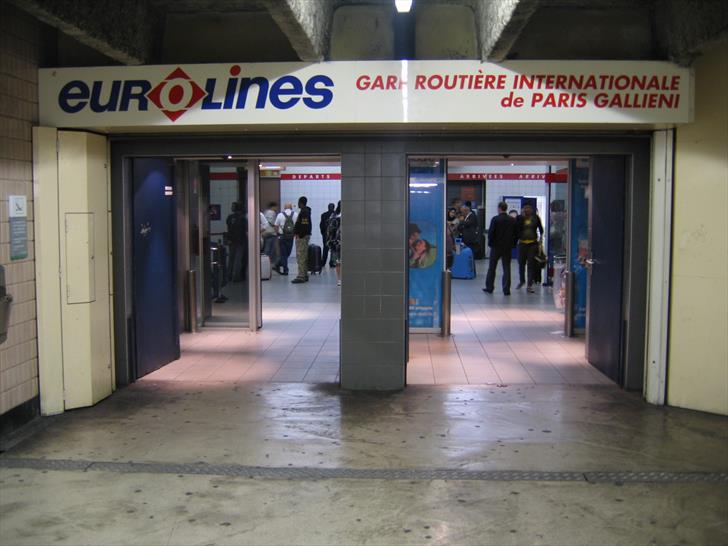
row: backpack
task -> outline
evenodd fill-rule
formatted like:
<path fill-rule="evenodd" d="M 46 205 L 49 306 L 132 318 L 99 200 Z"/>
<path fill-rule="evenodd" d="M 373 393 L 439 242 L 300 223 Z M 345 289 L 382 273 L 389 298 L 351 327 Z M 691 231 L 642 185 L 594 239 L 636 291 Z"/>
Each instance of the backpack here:
<path fill-rule="evenodd" d="M 287 238 L 292 238 L 294 234 L 294 229 L 295 225 L 292 218 L 293 216 L 293 212 L 289 215 L 284 212 L 283 214 L 285 218 L 284 224 L 282 228 L 282 235 Z"/>

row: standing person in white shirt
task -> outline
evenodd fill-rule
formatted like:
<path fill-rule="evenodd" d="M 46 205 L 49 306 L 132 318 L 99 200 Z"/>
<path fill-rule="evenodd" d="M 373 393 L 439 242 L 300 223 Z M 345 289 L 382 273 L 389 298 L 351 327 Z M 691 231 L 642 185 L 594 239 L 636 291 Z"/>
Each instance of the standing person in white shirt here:
<path fill-rule="evenodd" d="M 293 208 L 291 203 L 285 203 L 284 210 L 279 213 L 275 220 L 275 226 L 278 233 L 278 238 L 280 254 L 279 260 L 274 269 L 277 272 L 282 275 L 288 275 L 289 270 L 288 265 L 288 260 L 293 247 L 294 237 L 294 229 L 298 214 Z"/>
<path fill-rule="evenodd" d="M 263 243 L 262 251 L 270 258 L 272 265 L 276 253 L 275 250 L 275 244 L 277 240 L 277 230 L 275 227 L 275 222 L 277 215 L 277 203 L 271 202 L 265 212 L 260 213 L 260 231 Z"/>

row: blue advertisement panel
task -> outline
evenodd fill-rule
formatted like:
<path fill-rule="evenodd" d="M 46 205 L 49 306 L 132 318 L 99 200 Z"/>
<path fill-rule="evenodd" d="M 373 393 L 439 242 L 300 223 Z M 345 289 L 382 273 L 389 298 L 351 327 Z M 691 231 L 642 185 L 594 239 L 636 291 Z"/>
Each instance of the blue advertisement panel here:
<path fill-rule="evenodd" d="M 573 325 L 576 331 L 585 330 L 586 324 L 587 293 L 588 279 L 588 270 L 586 263 L 589 252 L 588 228 L 589 224 L 588 212 L 589 208 L 589 169 L 587 160 L 575 160 L 573 166 L 572 203 L 571 242 L 571 262 L 570 266 L 575 275 L 573 314 L 574 320 Z"/>
<path fill-rule="evenodd" d="M 418 163 L 410 166 L 409 195 L 408 261 L 409 265 L 409 327 L 414 330 L 439 330 L 441 323 L 442 299 L 442 274 L 445 263 L 444 232 L 444 196 L 445 189 L 444 160 Z"/>

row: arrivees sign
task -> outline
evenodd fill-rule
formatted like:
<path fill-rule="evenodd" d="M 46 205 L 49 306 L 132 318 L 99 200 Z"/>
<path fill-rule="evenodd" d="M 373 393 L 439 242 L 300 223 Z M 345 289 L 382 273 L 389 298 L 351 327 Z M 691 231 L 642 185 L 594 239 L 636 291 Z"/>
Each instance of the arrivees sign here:
<path fill-rule="evenodd" d="M 498 65 L 468 61 L 376 61 L 366 62 L 231 64 L 55 69 L 40 69 L 40 123 L 47 126 L 119 129 L 171 126 L 353 124 L 505 124 L 534 123 L 671 125 L 690 122 L 692 113 L 692 71 L 662 62 L 517 61 Z"/>

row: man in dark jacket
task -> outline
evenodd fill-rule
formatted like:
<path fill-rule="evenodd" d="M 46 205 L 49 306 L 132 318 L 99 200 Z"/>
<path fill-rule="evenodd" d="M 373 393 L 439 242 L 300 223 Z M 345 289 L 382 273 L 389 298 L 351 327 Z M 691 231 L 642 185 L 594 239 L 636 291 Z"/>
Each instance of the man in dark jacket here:
<path fill-rule="evenodd" d="M 490 249 L 489 267 L 487 272 L 484 292 L 493 293 L 497 265 L 499 258 L 502 262 L 503 273 L 502 286 L 504 295 L 510 295 L 511 279 L 511 252 L 518 238 L 516 220 L 507 213 L 508 205 L 502 201 L 498 205 L 498 215 L 494 216 L 491 220 L 488 232 L 488 245 Z"/>
<path fill-rule="evenodd" d="M 308 249 L 310 238 L 312 232 L 311 223 L 311 210 L 307 205 L 307 198 L 303 196 L 299 198 L 298 205 L 299 211 L 294 228 L 296 255 L 298 267 L 298 273 L 296 278 L 291 282 L 295 284 L 308 282 Z"/>
<path fill-rule="evenodd" d="M 328 226 L 331 219 L 336 217 L 335 206 L 333 203 L 329 203 L 327 212 L 322 213 L 319 227 L 322 237 L 322 266 L 326 264 L 329 248 L 327 238 Z M 333 260 L 329 265 L 333 268 Z"/>
<path fill-rule="evenodd" d="M 466 204 L 461 207 L 463 218 L 458 227 L 463 243 L 472 250 L 474 256 L 478 253 L 479 247 L 479 228 L 477 216 L 472 210 L 470 206 L 470 202 L 466 202 Z"/>

